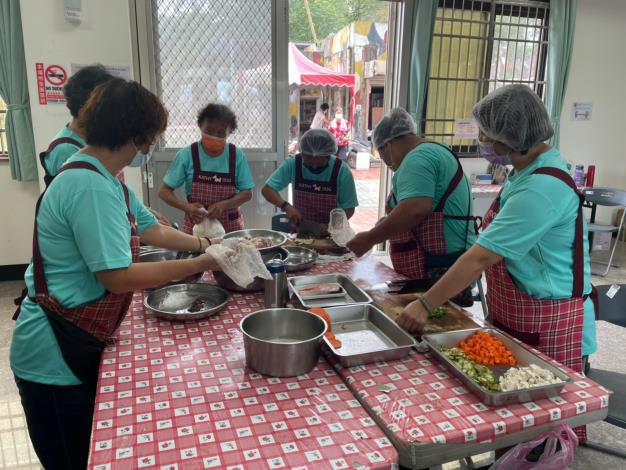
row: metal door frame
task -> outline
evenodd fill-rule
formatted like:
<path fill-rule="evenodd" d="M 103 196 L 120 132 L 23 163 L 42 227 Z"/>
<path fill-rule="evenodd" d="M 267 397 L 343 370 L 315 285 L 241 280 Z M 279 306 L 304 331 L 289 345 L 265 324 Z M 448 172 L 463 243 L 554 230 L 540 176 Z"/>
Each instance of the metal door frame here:
<path fill-rule="evenodd" d="M 273 133 L 271 150 L 243 148 L 249 162 L 276 162 L 277 167 L 285 160 L 287 153 L 289 124 L 288 120 L 289 98 L 288 69 L 288 0 L 272 0 L 272 96 L 273 100 L 271 112 Z M 134 78 L 144 86 L 156 94 L 157 88 L 151 0 L 130 0 L 131 36 Z M 154 162 L 150 162 L 142 169 L 143 183 L 143 202 L 149 206 L 152 198 L 156 198 L 157 189 L 153 185 Z M 165 148 L 154 151 L 161 161 L 172 161 L 179 148 Z"/>

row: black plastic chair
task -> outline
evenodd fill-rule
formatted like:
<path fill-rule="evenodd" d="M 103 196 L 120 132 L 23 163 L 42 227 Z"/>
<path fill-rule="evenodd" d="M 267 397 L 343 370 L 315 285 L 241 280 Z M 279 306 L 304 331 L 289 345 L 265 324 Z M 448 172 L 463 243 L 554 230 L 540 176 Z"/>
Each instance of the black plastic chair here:
<path fill-rule="evenodd" d="M 608 423 L 626 430 L 626 374 L 603 370 L 590 368 L 586 375 L 592 380 L 600 384 L 613 392 L 610 398 L 608 416 L 604 419 Z M 599 320 L 603 320 L 621 327 L 626 327 L 626 285 L 621 285 L 619 291 L 611 298 L 607 297 L 606 293 L 612 287 L 609 285 L 597 286 L 599 297 Z M 588 441 L 584 446 L 626 459 L 626 450 L 614 448 L 603 444 Z"/>

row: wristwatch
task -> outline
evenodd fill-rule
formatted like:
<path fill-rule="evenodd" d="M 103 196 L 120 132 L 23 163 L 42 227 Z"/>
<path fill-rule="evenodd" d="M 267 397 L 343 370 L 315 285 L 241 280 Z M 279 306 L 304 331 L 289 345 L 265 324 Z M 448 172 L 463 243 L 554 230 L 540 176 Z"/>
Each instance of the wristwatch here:
<path fill-rule="evenodd" d="M 288 201 L 285 201 L 281 204 L 280 209 L 283 211 L 285 211 L 285 208 L 289 205 L 290 205 Z"/>

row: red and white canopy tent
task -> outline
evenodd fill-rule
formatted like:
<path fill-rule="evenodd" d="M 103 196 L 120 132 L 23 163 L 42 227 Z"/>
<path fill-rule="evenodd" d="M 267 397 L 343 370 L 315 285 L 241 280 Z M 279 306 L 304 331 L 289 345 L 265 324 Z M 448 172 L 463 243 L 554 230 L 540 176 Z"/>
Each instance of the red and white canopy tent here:
<path fill-rule="evenodd" d="M 354 95 L 358 89 L 358 75 L 354 74 L 336 72 L 325 68 L 317 64 L 305 56 L 294 44 L 290 42 L 288 52 L 289 84 L 297 86 L 335 86 L 339 87 L 344 86 L 349 88 L 350 92 L 350 121 L 353 125 L 354 111 Z"/>

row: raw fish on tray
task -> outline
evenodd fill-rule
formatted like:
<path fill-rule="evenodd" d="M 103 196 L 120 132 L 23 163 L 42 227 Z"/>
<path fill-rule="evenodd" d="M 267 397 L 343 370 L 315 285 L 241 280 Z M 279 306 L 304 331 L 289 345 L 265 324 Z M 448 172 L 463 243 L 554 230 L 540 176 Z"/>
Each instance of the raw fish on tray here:
<path fill-rule="evenodd" d="M 337 294 L 342 292 L 342 288 L 340 284 L 336 283 L 318 283 L 314 284 L 308 284 L 298 288 L 299 294 L 303 297 L 307 297 L 328 295 Z"/>

